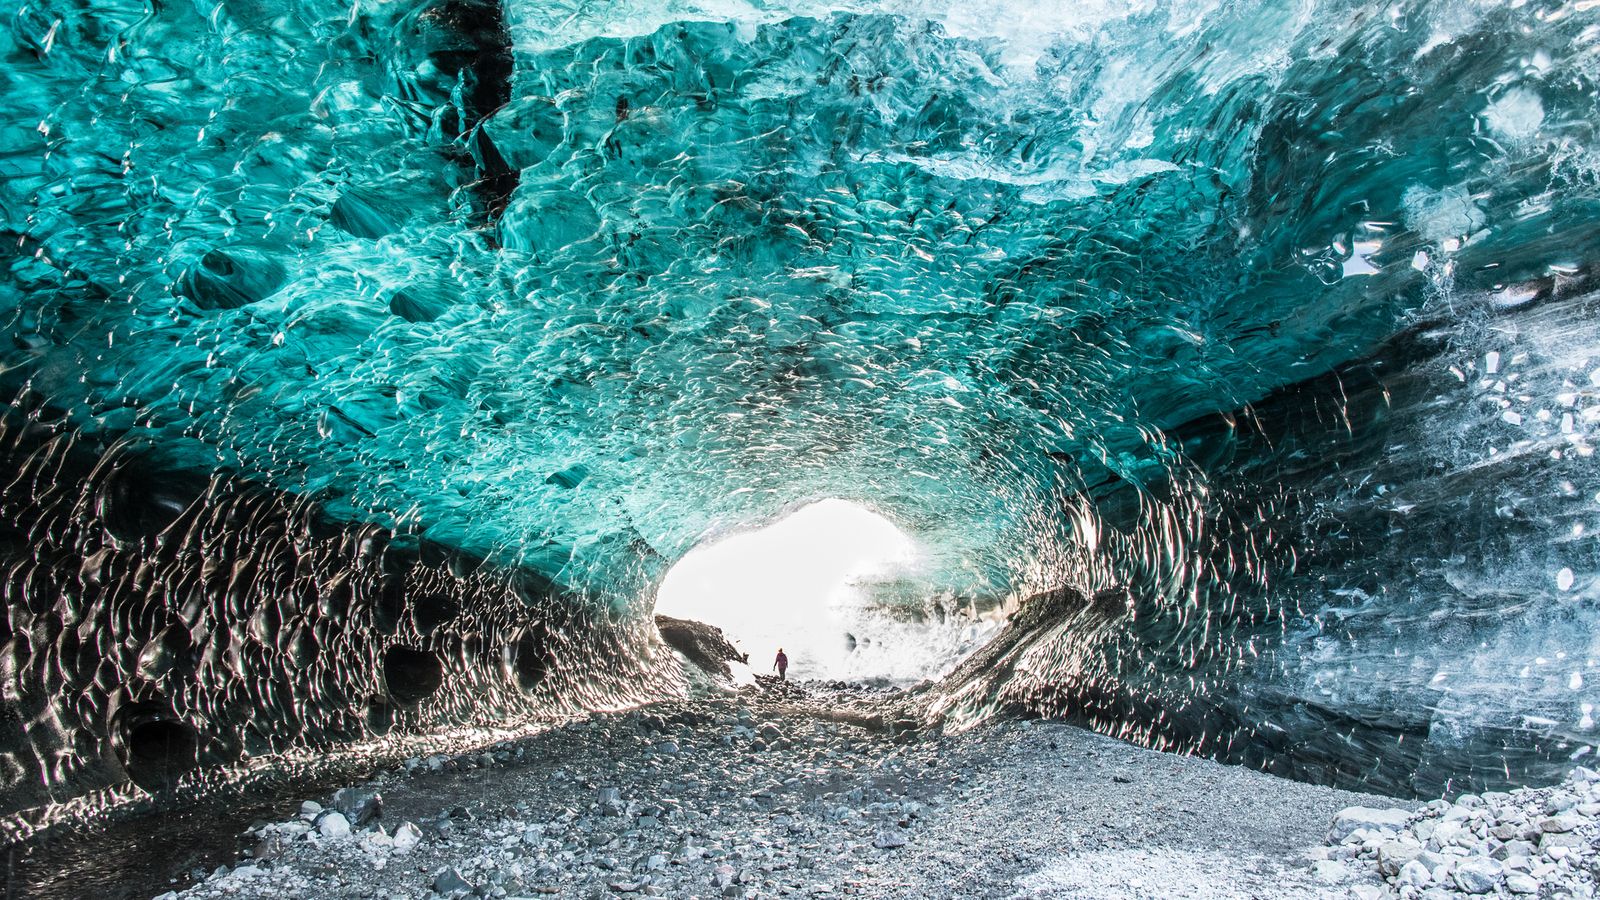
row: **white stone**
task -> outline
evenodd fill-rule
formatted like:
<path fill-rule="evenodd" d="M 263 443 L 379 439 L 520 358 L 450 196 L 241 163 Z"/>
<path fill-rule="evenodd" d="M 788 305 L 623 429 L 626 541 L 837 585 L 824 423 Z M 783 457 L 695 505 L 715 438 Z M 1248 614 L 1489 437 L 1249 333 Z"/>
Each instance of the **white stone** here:
<path fill-rule="evenodd" d="M 1379 873 L 1387 877 L 1394 876 L 1398 874 L 1403 866 L 1416 858 L 1422 852 L 1422 848 L 1415 844 L 1396 841 L 1383 844 L 1378 849 L 1377 855 Z"/>
<path fill-rule="evenodd" d="M 1493 892 L 1500 877 L 1502 869 L 1499 863 L 1489 858 L 1479 857 L 1462 861 L 1456 866 L 1453 875 L 1457 887 L 1465 893 L 1474 894 L 1485 894 Z"/>
<path fill-rule="evenodd" d="M 268 827 L 284 835 L 289 841 L 301 836 L 312 830 L 311 823 L 303 821 L 290 821 Z"/>
<path fill-rule="evenodd" d="M 1577 816 L 1568 814 L 1546 817 L 1539 822 L 1539 829 L 1545 833 L 1564 833 L 1572 831 L 1582 822 Z"/>
<path fill-rule="evenodd" d="M 1414 859 L 1405 863 L 1401 868 L 1397 877 L 1398 883 L 1420 887 L 1425 886 L 1432 882 L 1432 876 L 1427 866 Z"/>
<path fill-rule="evenodd" d="M 1558 792 L 1549 797 L 1544 804 L 1544 812 L 1548 815 L 1554 816 L 1569 810 L 1577 803 L 1577 799 L 1574 795 L 1564 792 Z"/>
<path fill-rule="evenodd" d="M 1342 843 L 1345 838 L 1362 829 L 1383 832 L 1396 832 L 1402 829 L 1413 814 L 1405 809 L 1378 809 L 1358 806 L 1344 809 L 1335 815 L 1328 837 L 1329 843 Z"/>
<path fill-rule="evenodd" d="M 1509 891 L 1516 894 L 1533 894 L 1538 892 L 1540 882 L 1529 875 L 1520 873 L 1514 873 L 1506 876 L 1506 886 Z"/>
<path fill-rule="evenodd" d="M 1429 846 L 1436 849 L 1443 849 L 1455 843 L 1464 830 L 1458 823 L 1446 821 L 1438 824 L 1429 840 Z"/>
<path fill-rule="evenodd" d="M 342 813 L 332 812 L 324 816 L 318 824 L 319 833 L 326 838 L 335 839 L 348 837 L 351 832 L 350 823 Z"/>

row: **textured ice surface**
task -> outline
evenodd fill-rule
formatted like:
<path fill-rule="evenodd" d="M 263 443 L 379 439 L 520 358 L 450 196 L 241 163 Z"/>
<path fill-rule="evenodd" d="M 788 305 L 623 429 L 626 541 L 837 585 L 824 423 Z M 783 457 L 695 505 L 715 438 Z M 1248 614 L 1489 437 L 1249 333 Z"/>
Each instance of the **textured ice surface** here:
<path fill-rule="evenodd" d="M 656 695 L 666 686 L 640 629 L 615 627 L 599 609 L 531 572 L 487 566 L 482 560 L 376 526 L 330 521 L 313 502 L 227 477 L 187 478 L 153 469 L 127 444 L 102 445 L 62 429 L 56 417 L 34 407 L 25 426 L 15 414 L 0 424 L 0 458 L 11 477 L 0 492 L 0 552 L 4 552 L 7 641 L 0 651 L 6 714 L 0 718 L 0 765 L 7 783 L 0 814 L 87 795 L 43 817 L 82 815 L 124 802 L 139 791 L 187 798 L 234 777 L 291 778 L 325 770 L 329 748 L 360 745 L 358 760 L 396 754 L 410 737 L 452 726 L 515 724 L 533 715 L 618 706 Z M 424 743 L 427 753 L 462 739 L 457 732 Z M 0 819 L 9 838 L 31 821 Z"/>
<path fill-rule="evenodd" d="M 898 523 L 929 553 L 921 582 L 883 593 L 897 616 L 932 614 L 931 597 L 995 603 L 1059 584 L 1127 592 L 1125 611 L 1045 635 L 1002 693 L 1019 704 L 1084 715 L 1131 737 L 1273 764 L 1303 776 L 1404 788 L 1545 771 L 1590 749 L 1600 485 L 1592 455 L 1600 348 L 1590 287 L 1600 228 L 1595 128 L 1600 12 L 1569 4 L 1246 2 L 1058 5 L 987 3 L 256 3 L 215 5 L 37 2 L 20 8 L 4 27 L 0 213 L 9 276 L 0 283 L 0 381 L 53 430 L 125 447 L 157 471 L 219 475 L 312 502 L 334 522 L 368 524 L 561 582 L 586 621 L 639 621 L 664 568 L 704 538 L 767 521 L 821 496 L 860 502 Z M 8 621 L 7 691 L 79 701 L 48 674 L 67 632 L 143 646 L 160 624 L 21 586 Z M 12 785 L 70 783 L 71 761 L 108 738 L 97 713 L 66 720 L 32 700 L 18 719 Z M 35 514 L 54 507 L 47 473 L 7 496 Z M 133 661 L 108 665 L 102 694 L 143 685 Z M 269 643 L 304 609 L 269 591 L 286 615 L 260 625 Z M 91 555 L 93 514 L 61 554 Z M 220 608 L 207 634 L 248 613 Z M 235 546 L 228 566 L 265 551 Z"/>

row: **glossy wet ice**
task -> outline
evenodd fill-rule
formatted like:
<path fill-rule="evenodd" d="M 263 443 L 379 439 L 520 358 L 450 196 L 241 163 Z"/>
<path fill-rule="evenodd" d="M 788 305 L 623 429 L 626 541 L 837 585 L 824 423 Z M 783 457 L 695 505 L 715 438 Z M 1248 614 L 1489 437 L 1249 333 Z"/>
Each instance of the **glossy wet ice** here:
<path fill-rule="evenodd" d="M 1585 3 L 1182 2 L 1036 10 L 1028 4 L 577 4 L 454 0 L 406 5 L 228 1 L 217 6 L 30 3 L 0 31 L 8 114 L 0 139 L 0 228 L 11 251 L 0 287 L 0 386 L 6 390 L 0 772 L 8 835 L 132 802 L 147 791 L 194 790 L 297 755 L 332 756 L 457 726 L 514 726 L 530 715 L 681 694 L 683 679 L 648 627 L 654 586 L 689 549 L 826 497 L 866 504 L 927 549 L 921 567 L 866 597 L 876 614 L 911 622 L 1003 609 L 1062 586 L 1083 602 L 1054 604 L 963 706 L 975 721 L 1006 707 L 1070 716 L 1110 733 L 1317 780 L 1413 794 L 1555 777 L 1592 753 L 1600 356 L 1591 271 L 1600 227 L 1595 135 L 1600 12 Z"/>

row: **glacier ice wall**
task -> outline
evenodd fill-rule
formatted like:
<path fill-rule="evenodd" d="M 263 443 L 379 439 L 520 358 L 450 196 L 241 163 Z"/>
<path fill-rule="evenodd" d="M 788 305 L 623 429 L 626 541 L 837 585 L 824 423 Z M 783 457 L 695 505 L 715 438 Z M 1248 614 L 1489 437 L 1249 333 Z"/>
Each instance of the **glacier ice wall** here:
<path fill-rule="evenodd" d="M 436 630 L 405 632 L 424 669 L 474 633 L 502 648 L 529 622 L 565 609 L 576 654 L 561 694 L 577 704 L 657 689 L 635 629 L 666 566 L 702 539 L 826 496 L 864 503 L 899 523 L 928 552 L 921 578 L 880 598 L 903 617 L 944 614 L 934 596 L 990 605 L 1063 584 L 1108 601 L 1045 627 L 1002 684 L 960 703 L 974 717 L 1008 706 L 1069 715 L 1145 741 L 1236 758 L 1306 777 L 1406 790 L 1545 775 L 1590 749 L 1598 475 L 1592 457 L 1600 360 L 1591 291 L 1600 198 L 1595 136 L 1600 14 L 1587 3 L 1148 2 L 1039 9 L 1012 2 L 590 4 L 468 1 L 161 4 L 47 0 L 20 8 L 3 33 L 0 218 L 8 277 L 0 282 L 0 387 L 12 398 L 7 433 L 134 455 L 151 479 L 213 486 L 155 506 L 229 531 L 225 497 L 244 491 L 274 510 L 312 508 L 334 533 L 376 533 L 462 557 Z M 230 605 L 205 593 L 204 567 L 272 569 L 268 544 L 213 545 L 104 518 L 98 463 L 50 468 L 20 449 L 8 456 L 8 506 L 20 519 L 5 618 L 8 809 L 111 783 L 114 700 L 149 695 L 162 733 L 199 753 L 244 742 L 233 719 L 178 698 L 238 694 L 229 709 L 290 709 L 353 741 L 368 695 L 388 696 L 375 664 L 399 640 L 359 613 L 321 611 L 285 577 Z M 332 536 L 291 553 L 319 578 L 402 579 L 401 611 L 445 577 L 420 560 L 370 575 L 355 544 Z M 534 700 L 466 686 L 495 671 L 465 658 L 438 679 L 462 708 L 407 725 L 499 717 Z M 143 671 L 139 660 L 249 629 L 263 659 Z M 93 592 L 84 562 L 102 550 L 171 587 Z M 354 641 L 295 688 L 294 634 Z M 516 577 L 562 586 L 535 616 L 502 586 Z M 67 657 L 100 646 L 88 685 Z M 249 665 L 281 666 L 270 692 Z"/>
<path fill-rule="evenodd" d="M 332 521 L 315 502 L 223 475 L 198 476 L 155 469 L 146 454 L 127 442 L 99 443 L 69 428 L 35 396 L 21 396 L 0 428 L 0 457 L 12 477 L 0 493 L 0 547 L 8 640 L 0 650 L 5 715 L 0 716 L 0 775 L 6 786 L 1 814 L 35 811 L 6 823 L 9 838 L 61 816 L 95 815 L 148 791 L 168 800 L 193 797 L 256 770 L 257 777 L 282 777 L 260 765 L 275 760 L 305 769 L 330 749 L 362 744 L 367 758 L 395 753 L 384 741 L 445 728 L 623 705 L 654 695 L 653 651 L 639 630 L 611 621 L 607 610 L 526 569 L 511 569 L 376 525 Z"/>

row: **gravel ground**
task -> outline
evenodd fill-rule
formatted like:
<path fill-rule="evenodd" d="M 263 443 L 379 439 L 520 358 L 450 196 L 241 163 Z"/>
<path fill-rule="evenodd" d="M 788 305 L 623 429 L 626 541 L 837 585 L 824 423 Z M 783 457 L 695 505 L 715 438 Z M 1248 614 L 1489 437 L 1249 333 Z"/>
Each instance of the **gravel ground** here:
<path fill-rule="evenodd" d="M 956 736 L 896 735 L 870 727 L 873 711 L 891 706 L 891 694 L 809 690 L 810 694 L 695 701 L 602 716 L 466 757 L 417 759 L 334 798 L 318 797 L 282 822 L 257 826 L 247 838 L 255 854 L 171 898 L 606 897 L 634 894 L 680 898 L 804 896 L 906 897 L 1261 898 L 1347 897 L 1355 886 L 1384 886 L 1379 874 L 1341 863 L 1336 884 L 1324 881 L 1328 824 L 1345 806 L 1393 806 L 1392 800 L 1280 780 L 1254 771 L 1150 751 L 1060 724 L 1011 722 Z"/>

